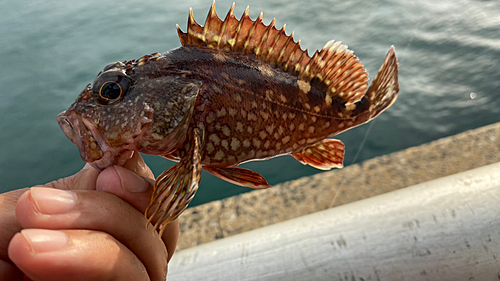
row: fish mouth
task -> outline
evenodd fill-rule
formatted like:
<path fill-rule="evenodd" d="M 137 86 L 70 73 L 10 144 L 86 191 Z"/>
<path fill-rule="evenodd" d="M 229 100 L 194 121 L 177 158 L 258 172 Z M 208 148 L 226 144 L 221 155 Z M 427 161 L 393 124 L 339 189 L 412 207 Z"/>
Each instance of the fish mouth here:
<path fill-rule="evenodd" d="M 110 166 L 117 165 L 121 166 L 133 155 L 133 151 L 125 149 L 110 146 L 108 142 L 96 125 L 91 121 L 83 117 L 74 111 L 64 111 L 57 115 L 57 120 L 59 125 L 66 136 L 66 137 L 78 147 L 82 160 L 88 163 L 98 170 L 101 171 Z"/>

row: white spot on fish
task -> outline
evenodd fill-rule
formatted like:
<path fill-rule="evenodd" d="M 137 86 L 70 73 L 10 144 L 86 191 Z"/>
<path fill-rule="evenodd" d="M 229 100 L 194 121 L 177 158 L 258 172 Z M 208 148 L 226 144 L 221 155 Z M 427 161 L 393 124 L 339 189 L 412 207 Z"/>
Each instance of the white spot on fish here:
<path fill-rule="evenodd" d="M 220 118 L 225 116 L 226 114 L 226 110 L 225 108 L 221 108 L 221 109 L 217 111 L 217 117 Z"/>
<path fill-rule="evenodd" d="M 215 120 L 215 116 L 213 112 L 210 112 L 206 118 L 206 122 L 210 124 L 211 123 Z"/>
<path fill-rule="evenodd" d="M 281 135 L 283 134 L 284 130 L 284 128 L 280 125 L 278 128 L 278 134 Z"/>
<path fill-rule="evenodd" d="M 255 138 L 253 140 L 253 144 L 255 148 L 259 148 L 261 145 L 261 141 L 259 139 Z"/>
<path fill-rule="evenodd" d="M 273 134 L 272 133 L 274 130 L 275 126 L 276 125 L 272 124 L 268 126 L 266 126 L 266 130 L 269 134 Z"/>
<path fill-rule="evenodd" d="M 299 87 L 299 88 L 302 92 L 307 93 L 310 91 L 311 87 L 310 83 L 303 80 L 298 80 L 297 83 Z"/>
<path fill-rule="evenodd" d="M 247 148 L 250 147 L 251 144 L 249 140 L 247 139 L 246 138 L 243 142 L 243 147 Z"/>
<path fill-rule="evenodd" d="M 239 148 L 241 143 L 238 139 L 233 137 L 231 141 L 231 148 L 234 152 L 235 151 Z"/>
<path fill-rule="evenodd" d="M 222 130 L 223 134 L 227 136 L 230 136 L 231 132 L 229 128 L 230 127 L 224 126 L 223 125 Z"/>
<path fill-rule="evenodd" d="M 282 102 L 284 103 L 288 102 L 287 101 L 286 97 L 282 94 L 280 94 L 280 97 L 279 97 Z"/>
<path fill-rule="evenodd" d="M 223 159 L 225 155 L 223 151 L 221 150 L 217 151 L 217 152 L 214 157 L 214 159 L 219 161 L 219 160 Z"/>
<path fill-rule="evenodd" d="M 227 140 L 223 140 L 222 139 L 221 144 L 227 151 L 229 147 L 229 145 Z"/>
<path fill-rule="evenodd" d="M 248 154 L 248 158 L 252 158 L 255 157 L 255 151 L 254 150 L 250 150 Z"/>
<path fill-rule="evenodd" d="M 214 147 L 212 143 L 213 142 L 209 142 L 206 147 L 208 154 L 212 154 L 215 148 Z"/>
<path fill-rule="evenodd" d="M 209 140 L 211 140 L 215 145 L 219 145 L 220 143 L 220 139 L 216 134 L 212 134 L 209 136 Z"/>
<path fill-rule="evenodd" d="M 260 139 L 265 139 L 266 138 L 268 134 L 264 131 L 260 131 L 259 134 L 259 136 L 262 138 Z"/>
<path fill-rule="evenodd" d="M 248 120 L 251 121 L 257 121 L 257 117 L 256 114 L 255 114 L 251 112 L 249 112 L 248 115 Z"/>
<path fill-rule="evenodd" d="M 326 94 L 325 101 L 327 105 L 331 105 L 332 103 L 332 97 L 331 99 L 330 95 Z"/>
<path fill-rule="evenodd" d="M 271 71 L 269 67 L 263 64 L 262 64 L 258 66 L 258 68 L 263 75 L 269 76 L 273 76 L 273 72 Z"/>
<path fill-rule="evenodd" d="M 242 133 L 244 129 L 243 126 L 244 125 L 240 122 L 237 122 L 236 129 L 237 132 Z"/>
<path fill-rule="evenodd" d="M 351 111 L 355 109 L 356 107 L 354 103 L 346 103 L 345 106 L 347 111 Z"/>
<path fill-rule="evenodd" d="M 235 99 L 237 102 L 241 102 L 242 100 L 242 98 L 240 94 L 236 93 L 237 94 L 234 94 Z"/>
<path fill-rule="evenodd" d="M 270 142 L 268 139 L 264 144 L 264 148 L 267 149 L 270 147 Z"/>
<path fill-rule="evenodd" d="M 267 100 L 272 100 L 273 91 L 271 90 L 267 90 L 265 91 L 266 97 Z"/>
<path fill-rule="evenodd" d="M 229 115 L 231 116 L 235 116 L 237 112 L 237 110 L 233 108 L 228 108 Z"/>

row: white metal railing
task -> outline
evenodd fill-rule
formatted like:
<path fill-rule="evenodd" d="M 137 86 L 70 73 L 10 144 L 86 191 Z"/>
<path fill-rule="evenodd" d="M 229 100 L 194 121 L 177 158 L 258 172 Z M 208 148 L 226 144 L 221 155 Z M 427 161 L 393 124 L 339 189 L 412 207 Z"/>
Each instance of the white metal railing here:
<path fill-rule="evenodd" d="M 498 280 L 500 273 L 500 163 L 498 163 L 399 190 L 244 233 L 177 252 L 169 264 L 168 281 L 193 280 L 341 280 L 382 280 L 439 280 Z"/>

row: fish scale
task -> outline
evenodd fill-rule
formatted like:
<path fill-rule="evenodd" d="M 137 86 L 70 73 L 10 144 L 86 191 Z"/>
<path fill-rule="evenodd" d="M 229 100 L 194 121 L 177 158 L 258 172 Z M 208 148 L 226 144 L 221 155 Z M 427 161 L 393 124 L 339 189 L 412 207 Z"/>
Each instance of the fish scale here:
<path fill-rule="evenodd" d="M 156 179 L 153 196 L 145 214 L 155 230 L 161 231 L 185 209 L 198 189 L 203 169 L 231 183 L 257 189 L 270 187 L 265 178 L 256 172 L 238 167 L 241 163 L 289 154 L 303 164 L 324 170 L 343 167 L 344 145 L 341 141 L 330 138 L 344 131 L 369 121 L 377 116 L 395 101 L 399 90 L 397 61 L 394 48 L 391 47 L 376 77 L 368 88 L 368 74 L 353 52 L 339 42 L 330 41 L 310 57 L 293 38 L 293 34 L 287 35 L 284 27 L 278 30 L 274 25 L 274 20 L 267 26 L 262 21 L 262 14 L 255 20 L 250 19 L 247 8 L 239 20 L 234 15 L 234 3 L 223 21 L 216 15 L 214 1 L 203 27 L 196 22 L 190 10 L 187 32 L 177 28 L 182 47 L 163 53 L 156 53 L 133 60 L 108 64 L 98 75 L 93 84 L 86 87 L 74 103 L 56 118 L 67 137 L 78 146 L 82 159 L 101 171 L 110 165 L 123 165 L 134 151 L 162 156 L 178 162 L 164 172 Z"/>

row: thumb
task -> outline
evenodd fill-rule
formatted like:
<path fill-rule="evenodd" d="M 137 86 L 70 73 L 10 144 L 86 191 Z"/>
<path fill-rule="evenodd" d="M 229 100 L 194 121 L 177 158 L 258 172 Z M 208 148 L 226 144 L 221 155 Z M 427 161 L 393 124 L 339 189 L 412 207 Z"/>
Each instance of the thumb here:
<path fill-rule="evenodd" d="M 128 203 L 141 212 L 144 212 L 150 201 L 153 192 L 154 182 L 154 176 L 153 174 L 142 158 L 139 153 L 134 153 L 133 157 L 126 162 L 123 167 L 117 166 L 108 167 L 99 174 L 96 184 L 96 190 L 108 192 L 117 196 Z"/>
<path fill-rule="evenodd" d="M 80 171 L 73 175 L 50 182 L 43 186 L 48 187 L 59 189 L 68 190 L 96 190 L 96 182 L 99 172 L 88 164 L 86 164 Z"/>

